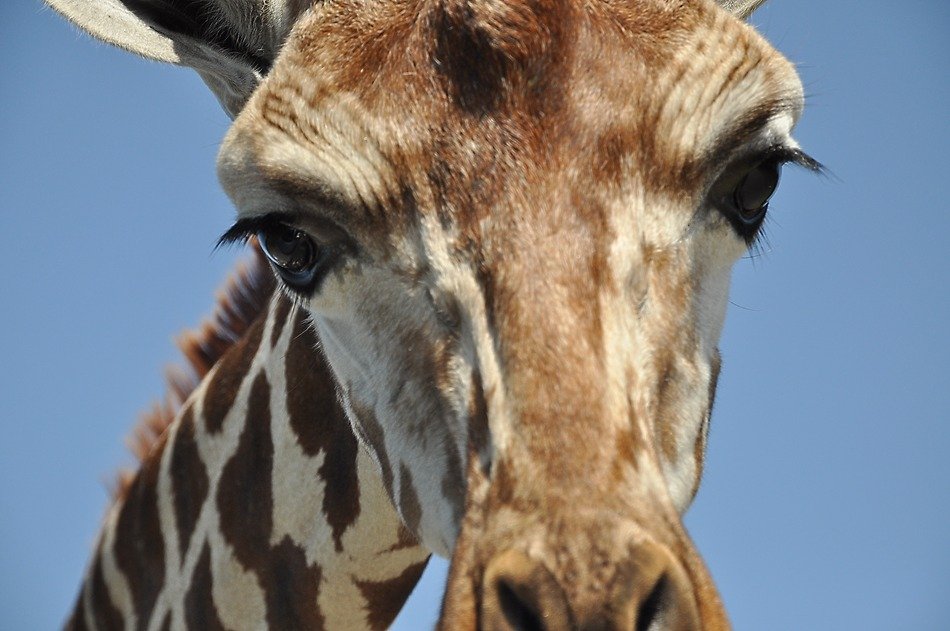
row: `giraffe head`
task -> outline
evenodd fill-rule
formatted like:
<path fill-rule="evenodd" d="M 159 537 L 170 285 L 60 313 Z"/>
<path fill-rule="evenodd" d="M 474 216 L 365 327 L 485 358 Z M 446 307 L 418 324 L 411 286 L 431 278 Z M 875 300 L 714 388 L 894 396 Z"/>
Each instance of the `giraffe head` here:
<path fill-rule="evenodd" d="M 578 3 L 558 0 L 327 1 L 309 8 L 247 1 L 261 10 L 235 12 L 236 1 L 206 1 L 226 15 L 254 15 L 223 34 L 192 18 L 184 36 L 170 19 L 151 15 L 175 1 L 141 0 L 125 3 L 173 43 L 177 60 L 197 67 L 231 112 L 239 112 L 220 152 L 218 173 L 240 216 L 224 240 L 258 236 L 284 289 L 310 312 L 356 436 L 376 461 L 387 489 L 404 522 L 430 549 L 453 559 L 441 624 L 449 629 L 726 628 L 727 622 L 714 586 L 680 519 L 699 483 L 719 360 L 717 345 L 725 311 L 731 266 L 756 237 L 783 162 L 814 166 L 789 136 L 802 107 L 802 89 L 793 67 L 740 19 L 760 2 L 641 0 Z M 258 57 L 269 48 L 240 30 L 286 39 L 278 55 Z"/>

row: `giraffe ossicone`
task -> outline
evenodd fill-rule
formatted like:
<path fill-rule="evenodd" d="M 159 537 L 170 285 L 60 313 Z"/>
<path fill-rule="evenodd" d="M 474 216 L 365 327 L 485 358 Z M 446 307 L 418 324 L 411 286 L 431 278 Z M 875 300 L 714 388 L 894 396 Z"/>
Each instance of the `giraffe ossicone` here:
<path fill-rule="evenodd" d="M 680 520 L 698 488 L 719 364 L 718 341 L 726 308 L 731 267 L 757 236 L 784 162 L 817 168 L 790 136 L 802 108 L 802 86 L 791 64 L 742 21 L 762 0 L 574 2 L 568 0 L 286 1 L 244 0 L 47 0 L 51 5 L 94 36 L 145 56 L 195 68 L 235 119 L 219 152 L 218 175 L 239 216 L 222 241 L 260 240 L 260 253 L 220 313 L 236 327 L 211 327 L 188 352 L 202 378 L 155 440 L 144 442 L 141 468 L 124 487 L 107 517 L 70 624 L 73 628 L 386 628 L 418 579 L 429 552 L 452 558 L 439 626 L 444 629 L 725 629 L 729 624 L 714 583 Z"/>

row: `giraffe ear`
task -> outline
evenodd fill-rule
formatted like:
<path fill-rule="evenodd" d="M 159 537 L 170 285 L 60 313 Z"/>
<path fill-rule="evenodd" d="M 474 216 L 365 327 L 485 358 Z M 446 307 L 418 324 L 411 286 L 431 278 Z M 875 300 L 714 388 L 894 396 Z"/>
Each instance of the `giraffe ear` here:
<path fill-rule="evenodd" d="M 728 11 L 740 18 L 745 19 L 754 12 L 757 8 L 763 4 L 767 0 L 716 0 L 720 5 Z"/>
<path fill-rule="evenodd" d="M 293 0 L 276 3 L 278 10 L 272 8 L 267 0 L 45 0 L 50 6 L 80 28 L 96 38 L 149 59 L 190 67 L 197 71 L 232 118 L 238 114 L 271 64 L 293 23 L 309 2 Z"/>

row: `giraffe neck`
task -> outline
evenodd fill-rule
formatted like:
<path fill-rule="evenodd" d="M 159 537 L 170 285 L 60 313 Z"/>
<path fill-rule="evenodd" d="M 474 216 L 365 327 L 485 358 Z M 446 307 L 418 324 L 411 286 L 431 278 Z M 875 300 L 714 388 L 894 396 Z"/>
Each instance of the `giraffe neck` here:
<path fill-rule="evenodd" d="M 403 526 L 387 496 L 373 462 L 360 447 L 336 398 L 333 379 L 305 316 L 278 293 L 240 339 L 230 347 L 187 400 L 106 517 L 69 627 L 98 629 L 235 628 L 375 629 L 388 627 L 421 574 L 428 555 Z"/>

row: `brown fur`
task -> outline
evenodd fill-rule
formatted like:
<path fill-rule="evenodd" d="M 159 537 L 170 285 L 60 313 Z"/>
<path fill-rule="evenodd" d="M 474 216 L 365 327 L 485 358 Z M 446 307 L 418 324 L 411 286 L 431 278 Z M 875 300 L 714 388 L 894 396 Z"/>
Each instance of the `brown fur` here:
<path fill-rule="evenodd" d="M 394 268 L 392 275 L 422 285 L 467 299 L 465 316 L 482 318 L 492 338 L 478 358 L 496 356 L 504 400 L 487 414 L 502 429 L 493 455 L 486 499 L 468 505 L 456 545 L 442 620 L 445 629 L 478 628 L 477 610 L 494 596 L 484 585 L 490 566 L 508 549 L 532 552 L 554 576 L 580 622 L 601 620 L 609 587 L 626 607 L 645 600 L 634 577 L 642 564 L 669 567 L 673 607 L 691 624 L 717 630 L 728 624 L 710 579 L 677 514 L 699 482 L 693 435 L 701 431 L 716 334 L 704 331 L 702 284 L 716 282 L 735 243 L 724 231 L 706 192 L 731 157 L 761 135 L 766 122 L 795 109 L 793 70 L 754 33 L 708 2 L 645 1 L 633 3 L 532 1 L 444 0 L 424 4 L 419 16 L 343 0 L 324 5 L 298 27 L 268 79 L 234 125 L 218 162 L 223 184 L 248 220 L 266 208 L 294 208 L 300 229 L 333 220 L 356 242 L 353 269 L 326 302 L 354 304 L 342 319 L 379 344 L 375 358 L 397 357 L 401 378 L 421 383 L 416 409 L 385 416 L 371 405 L 382 381 L 342 380 L 356 429 L 377 457 L 390 496 L 412 528 L 434 503 L 405 488 L 423 479 L 416 451 L 391 452 L 400 443 L 420 445 L 418 426 L 434 444 L 435 424 L 415 424 L 453 394 L 453 374 L 438 370 L 445 342 L 438 327 L 424 327 L 381 298 L 364 269 Z M 410 255 L 416 241 L 451 258 L 444 288 L 412 271 L 426 268 L 426 255 Z M 478 300 L 455 288 L 456 274 L 480 285 Z M 617 611 L 610 624 L 629 629 L 625 612 Z M 318 323 L 323 302 L 311 302 Z"/>
<path fill-rule="evenodd" d="M 381 470 L 382 485 L 408 525 L 429 547 L 454 556 L 440 628 L 496 628 L 523 616 L 549 628 L 728 628 L 728 622 L 709 575 L 679 519 L 698 478 L 716 368 L 714 351 L 724 303 L 723 280 L 741 242 L 726 233 L 731 212 L 716 213 L 723 168 L 739 182 L 738 157 L 766 138 L 764 125 L 778 115 L 794 117 L 800 89 L 792 68 L 752 32 L 709 1 L 433 0 L 419 4 L 341 1 L 315 4 L 290 37 L 270 75 L 244 107 L 222 149 L 218 172 L 242 215 L 237 232 L 279 220 L 308 233 L 334 257 L 326 279 L 301 294 L 301 313 L 312 312 L 355 431 Z M 324 582 L 324 566 L 311 564 L 301 544 L 281 535 L 274 506 L 282 497 L 295 512 L 298 488 L 276 485 L 281 453 L 271 428 L 286 419 L 306 453 L 329 451 L 310 419 L 314 401 L 296 397 L 325 391 L 307 384 L 309 359 L 284 352 L 289 420 L 270 409 L 283 381 L 267 370 L 249 375 L 265 326 L 261 318 L 240 336 L 233 328 L 261 309 L 237 284 L 236 300 L 223 300 L 215 320 L 182 346 L 194 374 L 172 384 L 170 404 L 141 428 L 136 451 L 146 460 L 116 519 L 116 558 L 140 621 L 151 615 L 168 570 L 147 574 L 165 555 L 157 532 L 155 464 L 172 411 L 217 362 L 204 395 L 201 430 L 215 441 L 238 423 L 237 449 L 214 470 L 222 471 L 213 496 L 220 532 L 238 564 L 257 575 L 267 625 L 318 628 L 328 619 L 314 606 L 313 591 Z M 321 506 L 337 550 L 362 506 L 348 493 Z M 202 484 L 175 506 L 183 548 L 205 489 Z M 319 478 L 337 483 L 328 471 L 353 470 L 351 454 L 333 443 L 346 458 L 326 459 Z M 243 422 L 230 413 L 246 377 L 253 379 Z M 462 455 L 467 440 L 492 452 L 482 467 L 469 453 L 468 476 Z M 304 335 L 283 336 L 275 326 L 270 336 L 304 350 Z M 177 475 L 184 475 L 190 458 L 186 427 Z M 415 580 L 414 570 L 404 568 L 397 586 Z M 242 603 L 233 598 L 221 612 L 238 611 Z M 186 34 L 206 25 L 185 19 Z"/>
<path fill-rule="evenodd" d="M 168 388 L 164 402 L 155 403 L 149 411 L 143 414 L 128 438 L 129 448 L 140 463 L 144 463 L 156 447 L 186 400 L 218 361 L 236 342 L 240 340 L 267 307 L 276 287 L 273 274 L 256 241 L 251 240 L 252 257 L 237 266 L 218 293 L 214 311 L 198 328 L 183 332 L 178 339 L 177 344 L 187 362 L 182 365 L 169 368 L 166 373 Z M 113 494 L 116 500 L 125 497 L 134 476 L 134 471 L 122 470 L 118 475 Z"/>

